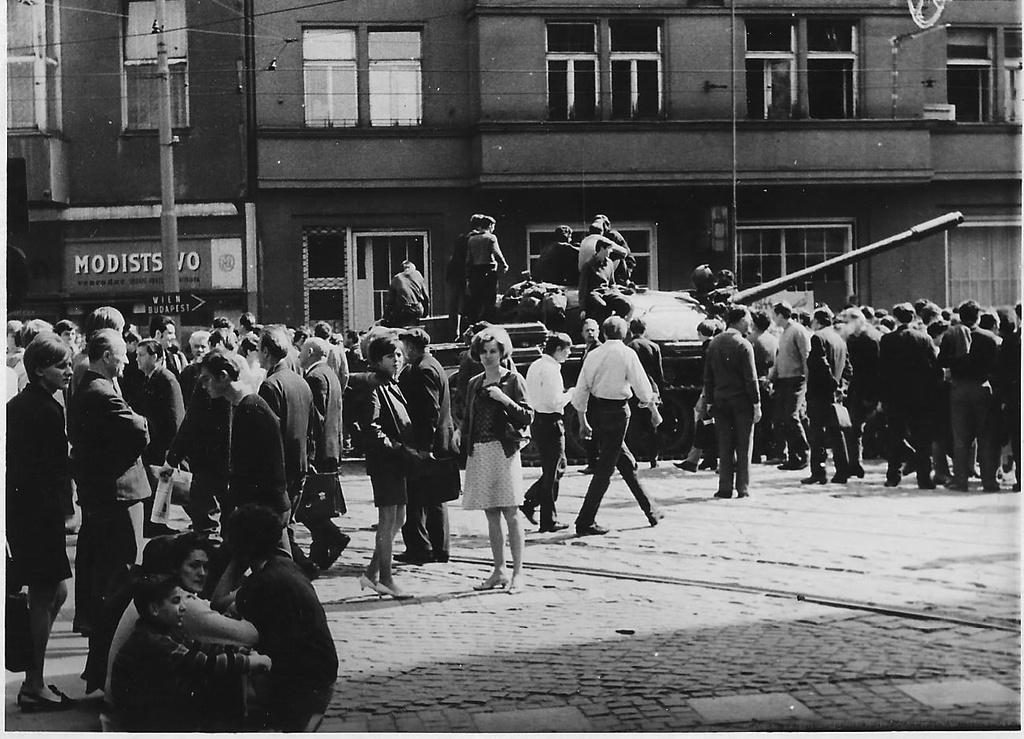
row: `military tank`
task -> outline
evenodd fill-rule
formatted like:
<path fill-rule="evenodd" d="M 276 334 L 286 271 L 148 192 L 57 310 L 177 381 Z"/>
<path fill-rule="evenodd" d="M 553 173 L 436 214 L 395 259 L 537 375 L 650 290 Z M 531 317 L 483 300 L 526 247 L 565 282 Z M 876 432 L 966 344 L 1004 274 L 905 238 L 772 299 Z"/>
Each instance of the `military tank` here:
<path fill-rule="evenodd" d="M 656 429 L 663 458 L 680 458 L 688 452 L 693 442 L 694 424 L 694 406 L 701 392 L 703 371 L 703 340 L 697 331 L 700 323 L 710 317 L 723 314 L 730 304 L 749 305 L 832 268 L 845 266 L 955 227 L 964 221 L 961 213 L 953 212 L 914 226 L 903 232 L 777 279 L 743 290 L 701 285 L 693 290 L 666 291 L 638 288 L 629 296 L 633 307 L 629 318 L 642 317 L 647 324 L 647 337 L 661 347 L 666 384 L 661 390 L 663 423 Z M 528 277 L 513 285 L 500 297 L 496 306 L 499 324 L 508 331 L 513 343 L 513 363 L 522 374 L 540 356 L 542 343 L 549 330 L 564 331 L 576 340 L 580 338 L 581 319 L 576 289 L 531 281 Z M 585 460 L 586 452 L 575 411 L 571 404 L 565 409 L 567 456 L 574 462 Z M 436 345 L 432 350 L 449 372 L 453 385 L 461 354 L 468 348 L 464 342 Z M 567 385 L 575 382 L 581 369 L 584 344 L 574 345 L 562 372 Z M 627 441 L 639 459 L 648 459 L 652 441 L 646 433 L 631 428 Z M 564 295 L 564 305 L 553 307 L 542 297 L 557 293 Z M 529 459 L 532 450 L 528 447 L 524 454 Z"/>

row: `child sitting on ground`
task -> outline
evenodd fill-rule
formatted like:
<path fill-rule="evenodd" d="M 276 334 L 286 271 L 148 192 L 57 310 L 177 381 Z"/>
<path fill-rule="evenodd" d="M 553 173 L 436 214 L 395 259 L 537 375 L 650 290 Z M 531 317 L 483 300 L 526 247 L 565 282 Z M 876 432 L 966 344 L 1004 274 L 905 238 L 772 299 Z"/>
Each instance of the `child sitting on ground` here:
<path fill-rule="evenodd" d="M 111 687 L 114 706 L 121 712 L 125 729 L 131 731 L 197 731 L 213 718 L 208 699 L 218 691 L 217 681 L 253 672 L 270 671 L 271 658 L 243 647 L 199 643 L 188 638 L 181 629 L 184 612 L 183 598 L 185 594 L 174 577 L 144 577 L 136 586 L 134 602 L 139 614 L 139 619 L 127 641 L 118 653 L 112 666 Z"/>

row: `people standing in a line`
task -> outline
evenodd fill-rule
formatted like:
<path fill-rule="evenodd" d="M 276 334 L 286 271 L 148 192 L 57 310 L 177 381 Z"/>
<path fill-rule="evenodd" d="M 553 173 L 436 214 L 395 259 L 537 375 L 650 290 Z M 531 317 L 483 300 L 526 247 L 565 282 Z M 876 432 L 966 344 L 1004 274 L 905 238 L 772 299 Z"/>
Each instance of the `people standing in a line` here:
<path fill-rule="evenodd" d="M 449 527 L 447 503 L 457 499 L 462 489 L 456 451 L 451 447 L 454 431 L 449 383 L 443 367 L 430 351 L 430 335 L 422 328 L 415 327 L 404 331 L 400 335 L 406 360 L 404 368 L 399 377 L 399 387 L 406 400 L 413 431 L 413 445 L 424 458 L 422 462 L 412 466 L 408 473 L 408 499 L 405 523 L 401 529 L 406 551 L 395 556 L 395 560 L 410 563 L 447 562 L 449 558 Z"/>
<path fill-rule="evenodd" d="M 466 510 L 483 510 L 487 518 L 493 565 L 491 576 L 473 588 L 477 590 L 504 588 L 511 594 L 519 592 L 523 585 L 522 565 L 525 536 L 520 518 L 519 501 L 523 499 L 523 483 L 520 450 L 528 440 L 528 430 L 534 414 L 528 399 L 525 379 L 516 371 L 502 366 L 502 361 L 512 353 L 511 341 L 506 331 L 498 327 L 489 327 L 474 335 L 470 348 L 471 355 L 482 364 L 484 370 L 470 381 L 467 394 L 467 410 L 455 439 L 456 446 L 464 447 L 467 454 L 464 505 Z M 506 577 L 502 518 L 506 523 L 513 564 L 511 580 Z"/>
<path fill-rule="evenodd" d="M 496 222 L 494 218 L 480 213 L 471 218 L 472 231 L 467 241 L 466 262 L 466 298 L 465 302 L 467 323 L 473 323 L 480 320 L 492 320 L 496 309 L 498 277 L 508 271 L 508 265 L 494 233 Z"/>
<path fill-rule="evenodd" d="M 313 428 L 313 397 L 309 386 L 300 375 L 291 369 L 287 358 L 293 347 L 285 329 L 280 326 L 268 326 L 261 333 L 259 354 L 261 366 L 268 372 L 258 391 L 279 420 L 285 458 L 285 469 L 289 499 L 293 507 L 298 499 L 308 470 L 308 441 Z M 294 541 L 294 531 L 290 522 L 286 522 L 292 555 L 296 562 L 311 579 L 319 574 L 317 568 Z"/>
<path fill-rule="evenodd" d="M 48 686 L 44 679 L 44 663 L 47 645 L 53 624 L 67 597 L 66 581 L 72 574 L 67 554 L 62 499 L 70 494 L 71 481 L 64 409 L 55 397 L 70 384 L 72 350 L 57 334 L 46 332 L 37 335 L 24 351 L 23 358 L 29 381 L 25 389 L 7 403 L 6 478 L 6 535 L 9 554 L 7 576 L 8 592 L 27 585 L 31 660 L 16 700 L 23 711 L 64 709 L 74 702 Z"/>
<path fill-rule="evenodd" d="M 425 278 L 414 263 L 405 259 L 402 263 L 402 270 L 393 277 L 385 300 L 384 315 L 381 320 L 381 325 L 392 327 L 404 327 L 420 323 L 424 317 L 430 314 L 430 301 Z"/>
<path fill-rule="evenodd" d="M 211 348 L 210 343 L 211 331 L 203 330 L 196 330 L 191 333 L 188 340 L 191 356 L 191 361 L 182 371 L 178 379 L 181 390 L 184 406 L 187 408 L 197 384 L 200 371 L 200 364 L 202 359 Z"/>
<path fill-rule="evenodd" d="M 91 630 L 91 624 L 97 621 L 106 599 L 120 583 L 140 555 L 143 535 L 143 500 L 152 494 L 142 457 L 150 441 L 146 419 L 132 410 L 118 392 L 112 380 L 120 376 L 127 359 L 126 345 L 119 332 L 110 328 L 92 332 L 88 344 L 89 367 L 68 404 L 68 437 L 72 447 L 71 467 L 82 512 L 82 520 L 76 556 L 76 620 L 84 630 Z"/>
<path fill-rule="evenodd" d="M 537 526 L 536 511 L 540 510 L 540 533 L 551 533 L 567 529 L 568 525 L 557 520 L 556 504 L 558 497 L 560 481 L 566 469 L 564 411 L 574 392 L 565 389 L 561 370 L 571 351 L 572 343 L 570 337 L 563 333 L 549 334 L 544 344 L 542 356 L 532 363 L 527 372 L 526 379 L 527 393 L 534 411 L 531 433 L 540 458 L 541 475 L 526 492 L 521 510 L 528 521 Z"/>
<path fill-rule="evenodd" d="M 788 450 L 788 458 L 778 469 L 799 470 L 807 467 L 809 446 L 802 421 L 806 406 L 807 374 L 807 360 L 810 349 L 809 333 L 795 318 L 792 307 L 785 300 L 773 305 L 773 320 L 782 331 L 775 363 L 770 372 L 769 377 L 775 390 L 778 409 L 776 419 L 780 424 Z"/>
<path fill-rule="evenodd" d="M 867 322 L 861 309 L 852 307 L 844 310 L 840 315 L 840 333 L 846 342 L 852 373 L 847 393 L 846 403 L 851 419 L 851 426 L 843 431 L 847 449 L 850 476 L 864 478 L 863 457 L 863 440 L 865 424 L 878 407 L 880 374 L 880 333 Z"/>
<path fill-rule="evenodd" d="M 638 317 L 630 320 L 630 333 L 632 337 L 627 345 L 636 352 L 652 386 L 658 404 L 661 404 L 661 392 L 665 385 L 661 348 L 646 336 L 647 326 L 643 318 Z M 646 432 L 646 436 L 650 439 L 650 468 L 657 468 L 660 454 L 660 442 L 656 428 L 652 424 L 651 414 L 648 409 L 638 407 L 635 397 L 630 401 L 631 409 L 631 424 Z"/>
<path fill-rule="evenodd" d="M 157 340 L 163 347 L 168 370 L 178 379 L 186 364 L 184 356 L 177 343 L 177 330 L 173 319 L 167 316 L 156 315 L 151 319 L 149 329 L 151 338 Z"/>
<path fill-rule="evenodd" d="M 835 472 L 831 482 L 838 484 L 846 484 L 850 474 L 846 442 L 836 414 L 835 404 L 840 403 L 852 374 L 845 342 L 833 327 L 833 313 L 826 305 L 815 309 L 812 319 L 812 333 L 807 363 L 807 408 L 810 454 L 810 475 L 802 480 L 802 484 L 822 484 L 828 481 L 825 465 L 829 448 L 832 452 Z"/>
<path fill-rule="evenodd" d="M 949 488 L 959 492 L 967 492 L 972 443 L 977 443 L 977 457 L 984 492 L 998 492 L 1000 488 L 996 475 L 998 464 L 998 450 L 996 442 L 996 412 L 992 379 L 998 367 L 999 347 L 994 336 L 977 325 L 980 312 L 978 304 L 969 299 L 957 308 L 962 328 L 952 327 L 943 338 L 938 358 L 941 366 L 950 370 L 952 380 L 951 397 L 951 413 L 953 437 L 953 481 Z"/>
<path fill-rule="evenodd" d="M 918 487 L 924 489 L 934 489 L 936 485 L 932 478 L 931 458 L 933 430 L 931 405 L 936 402 L 940 377 L 932 342 L 926 332 L 912 327 L 915 316 L 913 308 L 909 303 L 902 303 L 893 307 L 893 314 L 899 323 L 898 329 L 880 337 L 880 350 L 881 396 L 885 407 L 889 438 L 887 457 L 886 487 L 895 487 L 901 482 L 904 462 L 909 461 L 916 474 Z"/>
<path fill-rule="evenodd" d="M 342 448 L 342 395 L 341 384 L 337 374 L 327 363 L 332 347 L 326 340 L 314 337 L 304 343 L 300 359 L 306 381 L 312 394 L 313 407 L 317 423 L 313 425 L 317 432 L 313 440 L 314 446 L 313 464 L 318 474 L 336 473 L 340 467 Z M 351 538 L 339 530 L 330 517 L 315 517 L 304 522 L 312 535 L 309 558 L 322 570 L 330 568 L 349 544 Z"/>
<path fill-rule="evenodd" d="M 625 436 L 630 414 L 628 401 L 635 394 L 641 406 L 651 408 L 653 425 L 657 427 L 661 421 L 652 387 L 636 354 L 623 343 L 627 328 L 625 320 L 617 316 L 611 316 L 601 325 L 606 341 L 586 356 L 574 392 L 572 402 L 580 416 L 582 434 L 585 439 L 594 434 L 598 445 L 597 460 L 594 475 L 575 523 L 577 535 L 598 535 L 607 533 L 607 529 L 597 525 L 595 518 L 614 471 L 618 469 L 651 526 L 657 525 L 663 514 L 649 499 L 637 478 L 635 460 L 625 444 Z"/>

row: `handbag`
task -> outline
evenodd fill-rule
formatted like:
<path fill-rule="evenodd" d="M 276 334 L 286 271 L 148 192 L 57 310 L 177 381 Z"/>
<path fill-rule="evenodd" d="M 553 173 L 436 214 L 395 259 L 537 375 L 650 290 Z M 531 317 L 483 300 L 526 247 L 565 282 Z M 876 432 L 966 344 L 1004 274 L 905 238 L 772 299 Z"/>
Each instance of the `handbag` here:
<path fill-rule="evenodd" d="M 301 493 L 296 504 L 293 514 L 294 521 L 302 523 L 332 518 L 347 513 L 347 508 L 344 497 L 339 472 L 319 473 L 314 469 L 306 476 Z"/>
<path fill-rule="evenodd" d="M 5 631 L 5 668 L 11 672 L 24 672 L 32 667 L 33 653 L 29 619 L 28 600 L 27 592 L 7 593 L 5 616 L 6 620 Z"/>
<path fill-rule="evenodd" d="M 836 402 L 832 404 L 832 410 L 838 428 L 843 429 L 852 428 L 852 422 L 849 411 L 843 403 Z"/>

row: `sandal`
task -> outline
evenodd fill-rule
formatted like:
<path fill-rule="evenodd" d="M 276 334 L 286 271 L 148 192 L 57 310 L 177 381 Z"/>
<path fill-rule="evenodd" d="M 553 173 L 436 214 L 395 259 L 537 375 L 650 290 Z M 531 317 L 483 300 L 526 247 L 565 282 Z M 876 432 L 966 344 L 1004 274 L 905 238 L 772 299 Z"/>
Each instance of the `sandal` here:
<path fill-rule="evenodd" d="M 500 577 L 496 578 L 493 576 L 477 585 L 473 585 L 473 590 L 479 592 L 505 588 L 509 585 L 509 580 L 504 577 Z"/>

